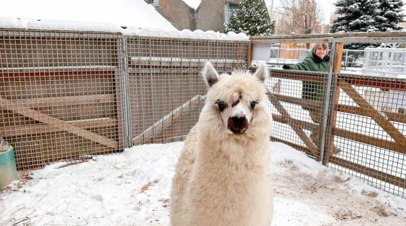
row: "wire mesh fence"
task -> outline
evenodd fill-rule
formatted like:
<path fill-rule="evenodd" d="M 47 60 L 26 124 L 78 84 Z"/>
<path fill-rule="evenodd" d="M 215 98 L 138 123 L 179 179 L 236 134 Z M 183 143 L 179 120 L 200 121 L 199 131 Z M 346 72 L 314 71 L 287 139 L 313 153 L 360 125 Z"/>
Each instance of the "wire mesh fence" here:
<path fill-rule="evenodd" d="M 181 141 L 197 121 L 204 101 L 205 86 L 199 74 L 204 62 L 211 61 L 220 73 L 248 67 L 252 40 L 221 40 L 194 38 L 178 38 L 143 36 L 125 36 L 121 34 L 47 31 L 0 30 L 0 136 L 14 146 L 18 169 L 36 168 L 61 159 L 88 159 L 91 155 L 118 152 L 133 144 Z M 275 123 L 271 139 L 286 143 L 305 152 L 329 166 L 363 178 L 375 186 L 406 198 L 405 125 L 406 87 L 405 80 L 349 74 L 272 70 L 268 83 L 270 106 Z M 338 51 L 334 47 L 331 55 Z"/>
<path fill-rule="evenodd" d="M 331 82 L 331 93 L 326 92 L 328 73 L 320 73 L 297 71 L 287 71 L 271 69 L 271 78 L 268 84 L 271 112 L 275 122 L 271 139 L 288 144 L 307 153 L 317 159 L 324 158 L 330 167 L 355 175 L 368 181 L 371 185 L 400 196 L 406 197 L 406 137 L 406 115 L 403 110 L 406 105 L 406 81 L 401 79 L 392 79 L 346 74 L 333 74 Z M 330 102 L 330 112 L 326 112 L 325 105 Z M 321 94 L 316 96 L 312 95 L 310 91 Z M 322 120 L 326 117 L 327 121 Z"/>
<path fill-rule="evenodd" d="M 273 131 L 272 139 L 278 141 L 282 141 L 300 149 L 316 157 L 320 158 L 321 132 L 321 124 L 324 113 L 323 107 L 325 102 L 327 82 L 327 78 L 326 73 L 320 73 L 296 71 L 288 71 L 290 72 L 274 69 L 271 72 L 271 78 L 268 85 L 270 92 L 269 96 L 271 104 L 271 112 L 275 123 Z"/>
<path fill-rule="evenodd" d="M 36 168 L 57 160 L 89 159 L 90 155 L 117 152 L 132 144 L 174 141 L 182 140 L 197 120 L 202 105 L 205 88 L 199 74 L 204 62 L 210 60 L 222 72 L 230 71 L 234 68 L 243 68 L 247 66 L 249 41 L 213 40 L 138 36 L 128 37 L 120 34 L 46 31 L 1 30 L 0 37 L 0 116 L 0 136 L 14 146 L 18 170 Z"/>
<path fill-rule="evenodd" d="M 197 40 L 177 38 L 131 37 L 128 41 L 129 65 L 129 92 L 131 108 L 131 134 L 133 144 L 156 142 L 181 141 L 196 122 L 204 102 L 205 86 L 201 77 L 200 72 L 205 61 L 211 61 L 221 73 L 228 72 L 236 68 L 245 68 L 248 62 L 248 41 Z"/>
<path fill-rule="evenodd" d="M 120 74 L 120 63 L 117 59 L 117 47 L 120 43 L 119 35 L 97 33 L 87 34 L 60 32 L 18 31 L 1 30 L 0 35 L 0 135 L 14 146 L 18 170 L 44 166 L 47 163 L 61 159 L 74 159 L 81 158 L 85 159 L 92 154 L 102 154 L 122 150 L 124 138 L 122 128 L 124 124 L 122 115 L 116 113 L 122 111 L 123 105 L 120 97 L 123 92 Z"/>
<path fill-rule="evenodd" d="M 337 84 L 337 109 L 332 142 L 343 150 L 336 156 L 330 158 L 330 166 L 353 174 L 354 172 L 361 173 L 360 177 L 368 180 L 371 185 L 401 196 L 406 198 L 406 119 L 406 115 L 399 110 L 406 107 L 406 81 L 402 79 L 386 79 L 379 77 L 339 74 Z"/>
<path fill-rule="evenodd" d="M 302 61 L 309 53 L 312 49 L 304 48 L 287 48 L 276 44 L 270 46 L 270 56 L 267 62 L 271 67 L 276 67 L 281 66 L 285 64 L 290 65 L 298 63 Z M 370 74 L 368 70 L 373 71 L 378 63 L 368 63 L 368 62 L 364 55 L 366 50 L 343 49 L 342 54 L 342 60 L 341 64 L 344 70 L 354 71 L 357 72 L 357 71 L 365 73 Z M 399 60 L 403 58 L 398 55 L 394 57 Z"/>
<path fill-rule="evenodd" d="M 299 62 L 299 61 L 304 59 L 309 52 L 310 49 L 304 48 L 287 48 L 279 45 L 275 45 L 270 47 L 270 58 L 268 62 L 269 65 L 276 66 L 286 64 L 294 64 Z"/>
<path fill-rule="evenodd" d="M 355 68 L 360 66 L 352 64 L 351 58 L 358 59 L 353 62 L 364 62 L 364 51 L 346 51 L 342 49 L 343 44 L 362 42 L 372 43 L 390 41 L 404 41 L 404 36 L 393 34 L 393 36 L 383 37 L 374 36 L 361 38 L 356 36 L 342 37 L 313 37 L 311 41 L 307 37 L 291 39 L 295 42 L 313 43 L 329 41 L 332 49 L 330 66 L 331 70 L 323 74 L 315 72 L 271 70 L 271 80 L 269 85 L 272 113 L 275 120 L 275 127 L 271 139 L 285 143 L 302 150 L 330 167 L 337 169 L 364 179 L 371 185 L 400 196 L 406 197 L 406 164 L 405 159 L 406 149 L 405 110 L 406 88 L 404 79 L 388 78 L 389 76 L 368 76 L 361 73 L 361 67 L 352 74 L 348 74 L 348 68 Z M 290 41 L 279 37 L 267 39 L 252 40 L 263 46 L 267 41 L 272 46 L 281 41 L 286 42 Z M 319 92 L 321 86 L 321 98 L 306 98 L 305 93 L 310 90 L 315 93 Z M 397 64 L 404 68 L 406 62 L 397 60 Z M 382 67 L 380 69 L 388 75 L 392 72 Z M 343 66 L 344 72 L 339 74 Z M 395 59 L 401 59 L 400 55 Z"/>

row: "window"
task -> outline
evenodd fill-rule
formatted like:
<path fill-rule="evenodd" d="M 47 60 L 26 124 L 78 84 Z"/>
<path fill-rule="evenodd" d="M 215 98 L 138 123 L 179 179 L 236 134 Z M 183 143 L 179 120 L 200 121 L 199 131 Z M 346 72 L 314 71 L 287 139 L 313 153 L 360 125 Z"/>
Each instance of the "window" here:
<path fill-rule="evenodd" d="M 230 20 L 231 16 L 237 8 L 238 6 L 238 4 L 237 4 L 226 2 L 225 7 L 224 16 L 224 20 L 225 24 L 228 24 Z"/>

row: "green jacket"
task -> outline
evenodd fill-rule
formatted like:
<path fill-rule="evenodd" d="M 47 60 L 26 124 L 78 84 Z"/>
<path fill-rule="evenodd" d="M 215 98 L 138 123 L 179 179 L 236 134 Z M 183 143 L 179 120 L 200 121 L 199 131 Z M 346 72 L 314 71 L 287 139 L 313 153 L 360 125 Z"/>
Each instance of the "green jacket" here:
<path fill-rule="evenodd" d="M 297 64 L 290 66 L 290 69 L 294 70 L 313 71 L 325 72 L 329 72 L 329 56 L 327 55 L 323 58 L 325 59 L 321 59 L 312 52 L 310 52 L 303 61 Z"/>
<path fill-rule="evenodd" d="M 329 56 L 327 55 L 322 59 L 321 59 L 311 52 L 310 52 L 303 61 L 297 64 L 289 66 L 291 70 L 316 71 L 321 72 L 329 72 L 330 67 L 329 66 Z M 324 88 L 324 84 L 322 84 L 315 82 L 311 82 L 305 81 L 303 82 L 302 97 L 304 99 L 321 101 L 323 97 Z"/>

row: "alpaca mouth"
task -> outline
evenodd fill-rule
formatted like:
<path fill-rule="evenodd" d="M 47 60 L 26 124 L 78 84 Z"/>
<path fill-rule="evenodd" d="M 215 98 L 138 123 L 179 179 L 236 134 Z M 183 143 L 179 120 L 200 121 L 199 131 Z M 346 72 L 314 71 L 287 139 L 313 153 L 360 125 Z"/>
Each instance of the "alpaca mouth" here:
<path fill-rule="evenodd" d="M 248 122 L 246 118 L 244 117 L 230 117 L 228 120 L 228 129 L 234 134 L 242 134 L 247 130 L 248 126 Z"/>

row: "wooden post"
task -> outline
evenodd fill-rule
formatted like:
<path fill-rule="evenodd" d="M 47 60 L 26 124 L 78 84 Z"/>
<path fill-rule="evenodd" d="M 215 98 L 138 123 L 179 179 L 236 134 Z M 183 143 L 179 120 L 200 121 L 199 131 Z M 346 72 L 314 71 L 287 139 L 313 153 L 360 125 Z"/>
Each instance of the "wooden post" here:
<path fill-rule="evenodd" d="M 331 136 L 330 135 L 329 150 L 329 155 L 325 155 L 323 160 L 323 164 L 326 165 L 329 161 L 329 157 L 333 155 L 334 153 L 334 136 L 338 107 L 340 93 L 340 89 L 338 85 L 336 85 L 333 105 L 334 107 L 331 112 L 331 130 L 327 132 L 329 132 Z M 342 55 L 344 44 L 345 43 L 339 42 L 341 43 L 336 43 L 336 50 L 334 58 L 333 67 L 333 71 L 332 69 L 333 74 L 336 73 L 340 73 L 341 71 Z"/>
<path fill-rule="evenodd" d="M 337 73 L 341 72 L 342 55 L 344 44 L 345 43 L 341 43 L 343 42 L 335 44 L 337 45 L 336 50 L 335 59 L 333 67 L 333 73 Z"/>
<path fill-rule="evenodd" d="M 247 68 L 250 68 L 252 66 L 253 54 L 254 43 L 251 41 L 250 41 L 248 53 L 248 63 Z"/>

